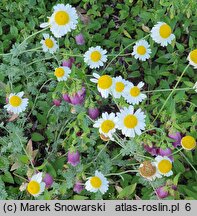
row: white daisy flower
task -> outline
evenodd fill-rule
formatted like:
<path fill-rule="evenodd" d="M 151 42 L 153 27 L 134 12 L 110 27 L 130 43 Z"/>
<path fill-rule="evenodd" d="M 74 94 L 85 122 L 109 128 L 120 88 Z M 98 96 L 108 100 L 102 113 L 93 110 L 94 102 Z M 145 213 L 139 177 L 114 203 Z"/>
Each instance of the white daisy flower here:
<path fill-rule="evenodd" d="M 172 162 L 167 156 L 161 157 L 163 156 L 158 156 L 154 159 L 156 160 L 155 164 L 157 167 L 159 174 L 165 176 L 169 177 L 169 176 L 173 175 L 172 168 Z"/>
<path fill-rule="evenodd" d="M 195 69 L 197 69 L 197 49 L 196 49 L 192 51 L 191 51 L 188 56 L 187 58 L 189 62 L 190 65 L 194 66 Z"/>
<path fill-rule="evenodd" d="M 154 41 L 164 47 L 164 46 L 168 46 L 166 45 L 171 44 L 172 40 L 176 39 L 175 38 L 175 36 L 176 35 L 172 34 L 172 30 L 170 26 L 164 22 L 159 22 L 152 28 L 151 32 L 151 36 Z"/>
<path fill-rule="evenodd" d="M 196 82 L 193 87 L 194 91 L 197 92 L 197 82 Z"/>
<path fill-rule="evenodd" d="M 94 68 L 99 68 L 99 67 L 104 65 L 103 62 L 104 64 L 107 60 L 107 54 L 106 56 L 107 51 L 102 49 L 100 46 L 95 46 L 97 47 L 93 47 L 89 48 L 89 50 L 85 52 L 84 57 L 84 62 L 88 64 L 92 70 Z"/>
<path fill-rule="evenodd" d="M 58 81 L 66 81 L 69 76 L 71 72 L 71 71 L 69 67 L 61 66 L 63 67 L 56 68 L 54 74 L 57 78 Z"/>
<path fill-rule="evenodd" d="M 42 47 L 44 52 L 50 52 L 52 55 L 58 48 L 58 46 L 56 40 L 51 36 L 48 35 L 50 34 L 43 34 L 44 40 L 41 40 Z"/>
<path fill-rule="evenodd" d="M 8 104 L 3 107 L 7 109 L 7 111 L 11 112 L 15 114 L 18 114 L 25 110 L 28 104 L 28 99 L 26 98 L 22 98 L 24 94 L 24 92 L 20 92 L 16 94 L 15 93 L 11 93 L 8 98 Z"/>
<path fill-rule="evenodd" d="M 105 177 L 101 172 L 97 171 L 95 171 L 95 176 L 91 177 L 89 177 L 87 182 L 85 183 L 85 187 L 87 191 L 94 192 L 94 193 L 98 191 L 99 191 L 103 194 L 108 190 L 109 184 L 108 180 Z"/>
<path fill-rule="evenodd" d="M 145 85 L 143 84 L 145 83 L 141 82 L 136 86 L 132 85 L 134 84 L 130 82 L 129 83 L 126 87 L 124 93 L 123 91 L 123 96 L 128 103 L 131 104 L 136 105 L 134 104 L 139 104 L 139 102 L 143 101 L 146 97 L 146 95 L 142 93 L 141 92 L 141 88 Z"/>
<path fill-rule="evenodd" d="M 145 178 L 151 181 L 153 181 L 157 178 L 160 178 L 161 176 L 158 172 L 157 168 L 154 162 L 148 161 L 144 161 L 141 165 L 140 163 L 139 171 L 140 175 Z"/>
<path fill-rule="evenodd" d="M 150 46 L 147 41 L 143 40 L 139 40 L 141 41 L 136 42 L 135 46 L 133 47 L 133 51 L 132 55 L 134 55 L 135 59 L 138 59 L 142 61 L 146 61 L 145 60 L 150 58 L 151 51 Z"/>
<path fill-rule="evenodd" d="M 113 80 L 111 76 L 107 75 L 103 75 L 101 76 L 96 73 L 93 73 L 93 76 L 97 79 L 92 78 L 94 79 L 91 79 L 89 80 L 95 83 L 97 83 L 97 88 L 99 92 L 100 92 L 102 97 L 107 98 L 110 92 L 111 92 L 111 88 L 113 83 Z"/>
<path fill-rule="evenodd" d="M 146 117 L 144 113 L 141 109 L 138 109 L 134 114 L 134 108 L 131 104 L 128 108 L 124 107 L 121 111 L 120 109 L 120 113 L 117 113 L 117 116 L 119 120 L 117 123 L 117 128 L 123 131 L 121 133 L 128 137 L 135 137 L 135 134 L 139 135 L 141 134 L 141 130 L 144 130 L 145 128 L 145 117 Z"/>
<path fill-rule="evenodd" d="M 117 125 L 118 119 L 115 115 L 114 113 L 109 114 L 106 112 L 104 113 L 102 113 L 102 118 L 100 118 L 96 121 L 95 122 L 93 126 L 93 127 L 98 128 L 99 128 L 99 133 L 105 135 L 103 136 L 108 137 L 112 140 L 114 140 L 112 136 L 116 129 Z"/>
<path fill-rule="evenodd" d="M 196 141 L 194 137 L 187 135 L 188 136 L 184 136 L 181 140 L 181 146 L 186 150 L 191 150 L 195 149 L 196 145 Z"/>
<path fill-rule="evenodd" d="M 52 8 L 54 8 L 54 11 L 50 18 L 48 23 L 45 23 L 41 24 L 41 27 L 45 27 L 50 26 L 50 29 L 52 33 L 53 33 L 55 37 L 59 38 L 65 35 L 72 30 L 76 29 L 78 21 L 78 16 L 75 8 L 68 4 L 64 5 L 65 4 L 58 4 Z"/>
<path fill-rule="evenodd" d="M 129 82 L 125 80 L 120 76 L 113 78 L 113 84 L 111 90 L 111 94 L 112 94 L 114 98 L 120 98 L 122 95 L 126 87 Z"/>
<path fill-rule="evenodd" d="M 32 195 L 35 197 L 39 196 L 45 189 L 45 184 L 46 183 L 42 182 L 42 173 L 38 173 L 38 174 L 33 175 L 30 181 L 27 186 L 27 191 Z"/>

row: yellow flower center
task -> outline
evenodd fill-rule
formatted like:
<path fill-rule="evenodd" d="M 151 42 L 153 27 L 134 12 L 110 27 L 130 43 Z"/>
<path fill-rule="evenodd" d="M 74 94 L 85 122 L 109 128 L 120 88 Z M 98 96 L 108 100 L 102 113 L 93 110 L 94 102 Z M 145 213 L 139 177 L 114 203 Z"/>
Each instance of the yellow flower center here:
<path fill-rule="evenodd" d="M 96 188 L 100 188 L 100 187 L 102 183 L 101 179 L 99 177 L 95 176 L 90 179 L 90 184 L 91 182 L 92 187 Z"/>
<path fill-rule="evenodd" d="M 105 133 L 107 133 L 115 127 L 115 125 L 113 121 L 109 120 L 107 120 L 103 121 L 103 123 L 101 125 L 101 130 Z"/>
<path fill-rule="evenodd" d="M 142 176 L 146 178 L 151 177 L 154 175 L 155 175 L 156 171 L 156 167 L 152 165 L 151 161 L 144 161 L 142 164 L 143 166 L 139 168 L 139 171 Z"/>
<path fill-rule="evenodd" d="M 138 122 L 138 118 L 137 120 L 136 116 L 129 114 L 131 115 L 127 115 L 124 119 L 124 124 L 126 127 L 131 129 L 136 127 L 136 126 Z"/>
<path fill-rule="evenodd" d="M 17 107 L 21 105 L 22 101 L 22 99 L 18 96 L 15 95 L 13 96 L 9 99 L 10 106 L 11 104 L 13 107 Z"/>
<path fill-rule="evenodd" d="M 59 78 L 63 77 L 65 73 L 63 68 L 59 68 L 55 69 L 55 73 L 54 71 L 55 76 Z"/>
<path fill-rule="evenodd" d="M 111 87 L 112 83 L 112 78 L 111 77 L 107 75 L 105 75 L 101 76 L 98 80 L 98 87 L 102 89 L 107 89 Z"/>
<path fill-rule="evenodd" d="M 38 182 L 34 181 L 30 181 L 27 187 L 27 191 L 31 194 L 34 195 L 39 193 L 40 189 L 40 184 Z"/>
<path fill-rule="evenodd" d="M 195 148 L 196 146 L 196 140 L 191 136 L 186 136 L 182 138 L 181 143 L 182 147 L 187 150 L 191 150 Z"/>
<path fill-rule="evenodd" d="M 197 63 L 197 49 L 194 50 L 190 52 L 190 57 L 191 61 L 195 63 L 196 65 Z"/>
<path fill-rule="evenodd" d="M 90 57 L 93 62 L 98 62 L 101 58 L 101 53 L 98 51 L 94 51 L 92 52 Z"/>
<path fill-rule="evenodd" d="M 140 55 L 144 55 L 146 52 L 146 48 L 143 46 L 138 46 L 137 49 L 137 53 Z"/>
<path fill-rule="evenodd" d="M 53 41 L 52 40 L 48 38 L 49 39 L 45 39 L 45 44 L 48 48 L 52 48 L 54 45 Z"/>
<path fill-rule="evenodd" d="M 63 11 L 58 11 L 55 15 L 55 22 L 59 25 L 65 25 L 69 23 L 70 19 L 69 14 L 67 12 Z"/>
<path fill-rule="evenodd" d="M 158 164 L 158 169 L 161 173 L 165 174 L 171 171 L 172 167 L 172 163 L 168 160 L 165 159 L 161 160 Z"/>
<path fill-rule="evenodd" d="M 140 89 L 136 86 L 132 87 L 130 90 L 130 94 L 131 96 L 136 97 L 140 94 Z"/>
<path fill-rule="evenodd" d="M 171 35 L 172 31 L 170 26 L 166 24 L 162 24 L 164 25 L 161 25 L 159 32 L 161 37 L 163 38 L 167 38 Z"/>
<path fill-rule="evenodd" d="M 115 88 L 117 92 L 122 92 L 123 91 L 125 87 L 124 83 L 120 82 L 117 82 Z"/>

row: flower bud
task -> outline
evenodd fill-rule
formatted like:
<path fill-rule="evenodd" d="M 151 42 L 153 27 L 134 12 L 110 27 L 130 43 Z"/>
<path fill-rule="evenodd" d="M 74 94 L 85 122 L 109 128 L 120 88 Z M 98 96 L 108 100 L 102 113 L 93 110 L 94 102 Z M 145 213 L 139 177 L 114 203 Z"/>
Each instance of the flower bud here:
<path fill-rule="evenodd" d="M 68 163 L 72 165 L 73 166 L 77 166 L 80 162 L 80 155 L 78 151 L 74 152 L 68 151 Z"/>
<path fill-rule="evenodd" d="M 62 63 L 63 66 L 71 68 L 73 63 L 75 62 L 73 61 L 75 61 L 73 57 L 71 58 L 67 59 L 69 60 L 64 60 Z"/>
<path fill-rule="evenodd" d="M 181 134 L 178 132 L 177 132 L 173 134 L 168 134 L 168 137 L 174 140 L 174 142 L 172 143 L 175 148 L 176 148 L 176 147 L 181 145 Z"/>
<path fill-rule="evenodd" d="M 53 99 L 53 104 L 56 106 L 60 106 L 61 104 L 61 100 L 55 99 Z"/>
<path fill-rule="evenodd" d="M 84 187 L 81 183 L 83 182 L 79 181 L 77 182 L 76 182 L 74 186 L 73 191 L 79 194 L 84 188 Z"/>
<path fill-rule="evenodd" d="M 169 194 L 165 186 L 160 186 L 160 187 L 156 189 L 156 192 L 160 199 L 161 198 L 162 199 L 167 197 Z"/>
<path fill-rule="evenodd" d="M 77 45 L 84 45 L 85 44 L 85 40 L 84 39 L 83 34 L 79 33 L 81 34 L 78 34 L 75 38 Z"/>
<path fill-rule="evenodd" d="M 89 108 L 88 110 L 88 114 L 91 119 L 95 120 L 99 115 L 99 109 L 97 108 Z"/>
<path fill-rule="evenodd" d="M 46 187 L 46 188 L 50 188 L 52 186 L 53 182 L 53 178 L 50 174 L 46 173 L 44 178 L 43 181 L 44 183 L 45 181 Z"/>
<path fill-rule="evenodd" d="M 70 99 L 69 95 L 65 93 L 61 96 L 63 96 L 63 100 L 69 103 L 71 102 Z"/>

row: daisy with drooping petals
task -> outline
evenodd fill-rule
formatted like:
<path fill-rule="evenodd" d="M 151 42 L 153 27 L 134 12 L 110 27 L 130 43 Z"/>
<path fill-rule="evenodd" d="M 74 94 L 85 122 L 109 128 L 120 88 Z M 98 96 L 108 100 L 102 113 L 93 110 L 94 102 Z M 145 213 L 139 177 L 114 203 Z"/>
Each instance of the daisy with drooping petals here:
<path fill-rule="evenodd" d="M 184 149 L 188 150 L 192 150 L 195 149 L 196 145 L 196 139 L 195 141 L 194 137 L 187 135 L 188 136 L 184 136 L 181 140 L 181 145 Z"/>
<path fill-rule="evenodd" d="M 151 181 L 155 180 L 155 178 L 160 177 L 160 174 L 158 174 L 157 168 L 154 162 L 148 161 L 144 161 L 144 162 L 140 164 L 139 171 L 140 175 L 145 178 Z"/>
<path fill-rule="evenodd" d="M 98 191 L 99 191 L 103 194 L 108 190 L 109 184 L 108 180 L 105 177 L 101 172 L 97 171 L 95 171 L 95 176 L 91 177 L 89 177 L 87 182 L 85 184 L 85 188 L 87 191 L 94 192 L 94 193 Z"/>
<path fill-rule="evenodd" d="M 132 85 L 134 84 L 130 82 L 129 83 L 125 89 L 124 94 L 123 92 L 123 96 L 129 104 L 139 104 L 139 102 L 143 101 L 146 97 L 146 95 L 142 93 L 141 94 L 141 89 L 144 85 L 143 81 L 142 83 L 141 81 L 137 86 Z"/>
<path fill-rule="evenodd" d="M 69 75 L 71 72 L 70 68 L 68 67 L 67 67 L 61 66 L 63 67 L 56 68 L 54 74 L 57 78 L 58 81 L 66 81 L 69 76 Z"/>
<path fill-rule="evenodd" d="M 154 41 L 164 47 L 164 46 L 168 46 L 166 45 L 171 44 L 171 42 L 175 39 L 175 35 L 173 33 L 172 35 L 172 30 L 170 26 L 164 22 L 159 22 L 152 28 L 151 32 L 151 36 Z"/>
<path fill-rule="evenodd" d="M 101 118 L 96 121 L 95 122 L 93 126 L 93 127 L 98 128 L 99 128 L 99 133 L 104 135 L 105 137 L 109 137 L 112 141 L 113 139 L 113 137 L 112 136 L 116 129 L 117 125 L 118 119 L 115 115 L 114 113 L 109 114 L 106 112 L 104 113 L 102 113 L 102 118 Z"/>
<path fill-rule="evenodd" d="M 145 60 L 150 58 L 151 51 L 150 46 L 147 41 L 143 40 L 139 40 L 141 41 L 136 42 L 135 46 L 133 47 L 133 51 L 132 55 L 134 55 L 135 59 L 138 59 L 142 61 L 146 61 Z"/>
<path fill-rule="evenodd" d="M 8 100 L 8 104 L 3 107 L 7 109 L 7 111 L 9 111 L 15 114 L 18 114 L 25 110 L 28 104 L 28 99 L 26 98 L 22 98 L 24 94 L 24 92 L 20 92 L 16 94 L 12 93 L 9 95 Z"/>
<path fill-rule="evenodd" d="M 155 163 L 157 167 L 158 171 L 158 173 L 164 176 L 170 177 L 169 176 L 173 175 L 172 168 L 172 162 L 169 158 L 169 157 L 166 156 L 162 157 L 163 156 L 158 156 L 155 158 L 156 162 Z"/>
<path fill-rule="evenodd" d="M 42 173 L 38 173 L 38 174 L 33 175 L 30 181 L 27 186 L 27 191 L 32 195 L 35 197 L 39 196 L 45 189 L 45 184 L 46 183 L 42 182 Z"/>
<path fill-rule="evenodd" d="M 45 23 L 41 24 L 41 27 L 45 27 L 50 26 L 50 29 L 52 33 L 53 33 L 55 37 L 59 38 L 65 35 L 72 30 L 76 29 L 76 28 L 78 21 L 78 16 L 75 8 L 68 4 L 64 5 L 65 4 L 57 4 L 57 5 L 52 8 L 54 8 L 54 12 L 53 13 L 49 19 L 48 23 Z"/>
<path fill-rule="evenodd" d="M 99 67 L 104 65 L 103 62 L 104 64 L 107 60 L 107 54 L 106 56 L 107 51 L 102 49 L 100 46 L 95 46 L 97 47 L 93 47 L 89 48 L 89 50 L 85 52 L 84 57 L 84 62 L 88 64 L 92 70 L 94 68 L 99 68 Z"/>
<path fill-rule="evenodd" d="M 190 65 L 194 66 L 195 69 L 197 69 L 197 49 L 196 49 L 192 51 L 191 51 L 188 56 L 187 58 L 189 62 Z"/>
<path fill-rule="evenodd" d="M 50 52 L 52 55 L 55 51 L 56 53 L 56 51 L 58 48 L 57 42 L 55 40 L 52 36 L 49 36 L 49 34 L 43 34 L 44 40 L 41 40 L 42 47 L 44 52 Z"/>
<path fill-rule="evenodd" d="M 120 98 L 122 95 L 125 89 L 127 84 L 128 84 L 128 81 L 125 80 L 120 76 L 113 78 L 113 84 L 111 89 L 111 93 L 114 98 Z"/>
<path fill-rule="evenodd" d="M 140 135 L 142 130 L 146 129 L 145 128 L 145 117 L 144 112 L 140 109 L 138 109 L 134 114 L 134 108 L 131 104 L 128 108 L 125 107 L 119 111 L 121 112 L 116 114 L 119 120 L 118 120 L 117 124 L 117 128 L 121 130 L 124 135 L 128 137 L 135 137 L 135 134 Z"/>
<path fill-rule="evenodd" d="M 111 76 L 107 75 L 103 75 L 101 76 L 96 73 L 93 73 L 93 76 L 97 79 L 92 78 L 94 79 L 90 79 L 92 82 L 97 83 L 97 88 L 99 92 L 100 92 L 102 97 L 107 98 L 110 92 L 111 92 L 111 88 L 113 83 L 113 80 Z"/>

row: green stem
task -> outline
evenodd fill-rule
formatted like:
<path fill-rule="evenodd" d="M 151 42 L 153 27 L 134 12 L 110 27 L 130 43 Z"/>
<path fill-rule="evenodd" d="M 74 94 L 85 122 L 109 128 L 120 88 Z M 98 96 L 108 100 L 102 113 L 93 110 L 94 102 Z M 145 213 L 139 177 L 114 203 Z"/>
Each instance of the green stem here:
<path fill-rule="evenodd" d="M 18 48 L 25 42 L 32 37 L 44 31 L 50 27 L 45 27 L 47 28 L 41 29 L 41 30 L 34 33 L 23 40 L 21 44 L 19 44 Z"/>
<path fill-rule="evenodd" d="M 30 113 L 29 113 L 27 118 L 30 116 L 34 108 L 38 98 L 38 96 L 43 87 L 50 81 L 52 80 L 52 78 L 48 80 L 40 87 L 38 94 L 37 94 L 35 99 L 31 110 Z"/>
<path fill-rule="evenodd" d="M 105 145 L 100 151 L 94 160 L 95 162 L 97 159 L 103 151 L 107 146 L 109 144 L 109 140 Z"/>
<path fill-rule="evenodd" d="M 39 49 L 43 47 L 40 47 L 42 46 L 38 47 L 32 49 L 26 50 L 18 54 L 18 56 L 24 53 L 29 52 L 37 51 L 41 51 L 41 49 Z"/>
<path fill-rule="evenodd" d="M 139 40 L 135 41 L 128 45 L 123 49 L 113 58 L 112 59 L 107 65 L 103 71 L 104 73 L 106 70 L 114 60 L 118 57 L 128 48 L 137 42 Z M 148 35 L 150 34 L 147 35 L 141 39 L 144 39 L 150 36 Z"/>
<path fill-rule="evenodd" d="M 28 66 L 29 66 L 37 62 L 43 61 L 51 59 L 55 58 L 54 57 L 50 57 L 50 58 L 39 59 L 29 63 L 30 64 L 25 65 Z"/>
<path fill-rule="evenodd" d="M 14 175 L 23 180 L 26 182 L 28 182 L 28 180 L 19 175 L 14 172 L 13 171 L 13 175 Z"/>
<path fill-rule="evenodd" d="M 127 173 L 138 173 L 138 170 L 128 170 L 123 172 L 117 173 L 111 173 L 104 176 L 120 175 Z"/>
<path fill-rule="evenodd" d="M 142 93 L 158 92 L 169 91 L 170 91 L 174 89 L 157 89 L 159 90 L 142 91 Z M 192 88 L 178 88 L 173 90 L 176 91 L 189 90 L 194 89 Z"/>
<path fill-rule="evenodd" d="M 168 101 L 176 89 L 176 88 L 181 80 L 182 78 L 189 66 L 189 64 L 188 64 L 183 71 L 181 75 L 178 80 L 173 89 L 168 96 L 163 105 L 159 111 L 157 115 L 154 119 L 152 123 L 153 125 L 154 123 L 157 119 L 161 113 Z"/>
<path fill-rule="evenodd" d="M 31 155 L 30 157 L 23 145 L 20 138 L 16 132 L 15 134 L 18 138 L 22 148 L 29 160 L 34 171 L 35 169 L 35 168 L 32 162 Z"/>
<path fill-rule="evenodd" d="M 180 148 L 180 149 L 176 151 L 169 155 L 166 156 L 168 157 L 174 155 L 183 150 L 183 148 Z"/>
<path fill-rule="evenodd" d="M 120 112 L 120 108 L 117 102 L 116 103 L 116 99 L 112 96 L 113 100 L 118 108 Z"/>
<path fill-rule="evenodd" d="M 195 168 L 188 159 L 181 151 L 180 153 L 185 159 L 193 169 L 197 175 L 197 170 Z"/>

